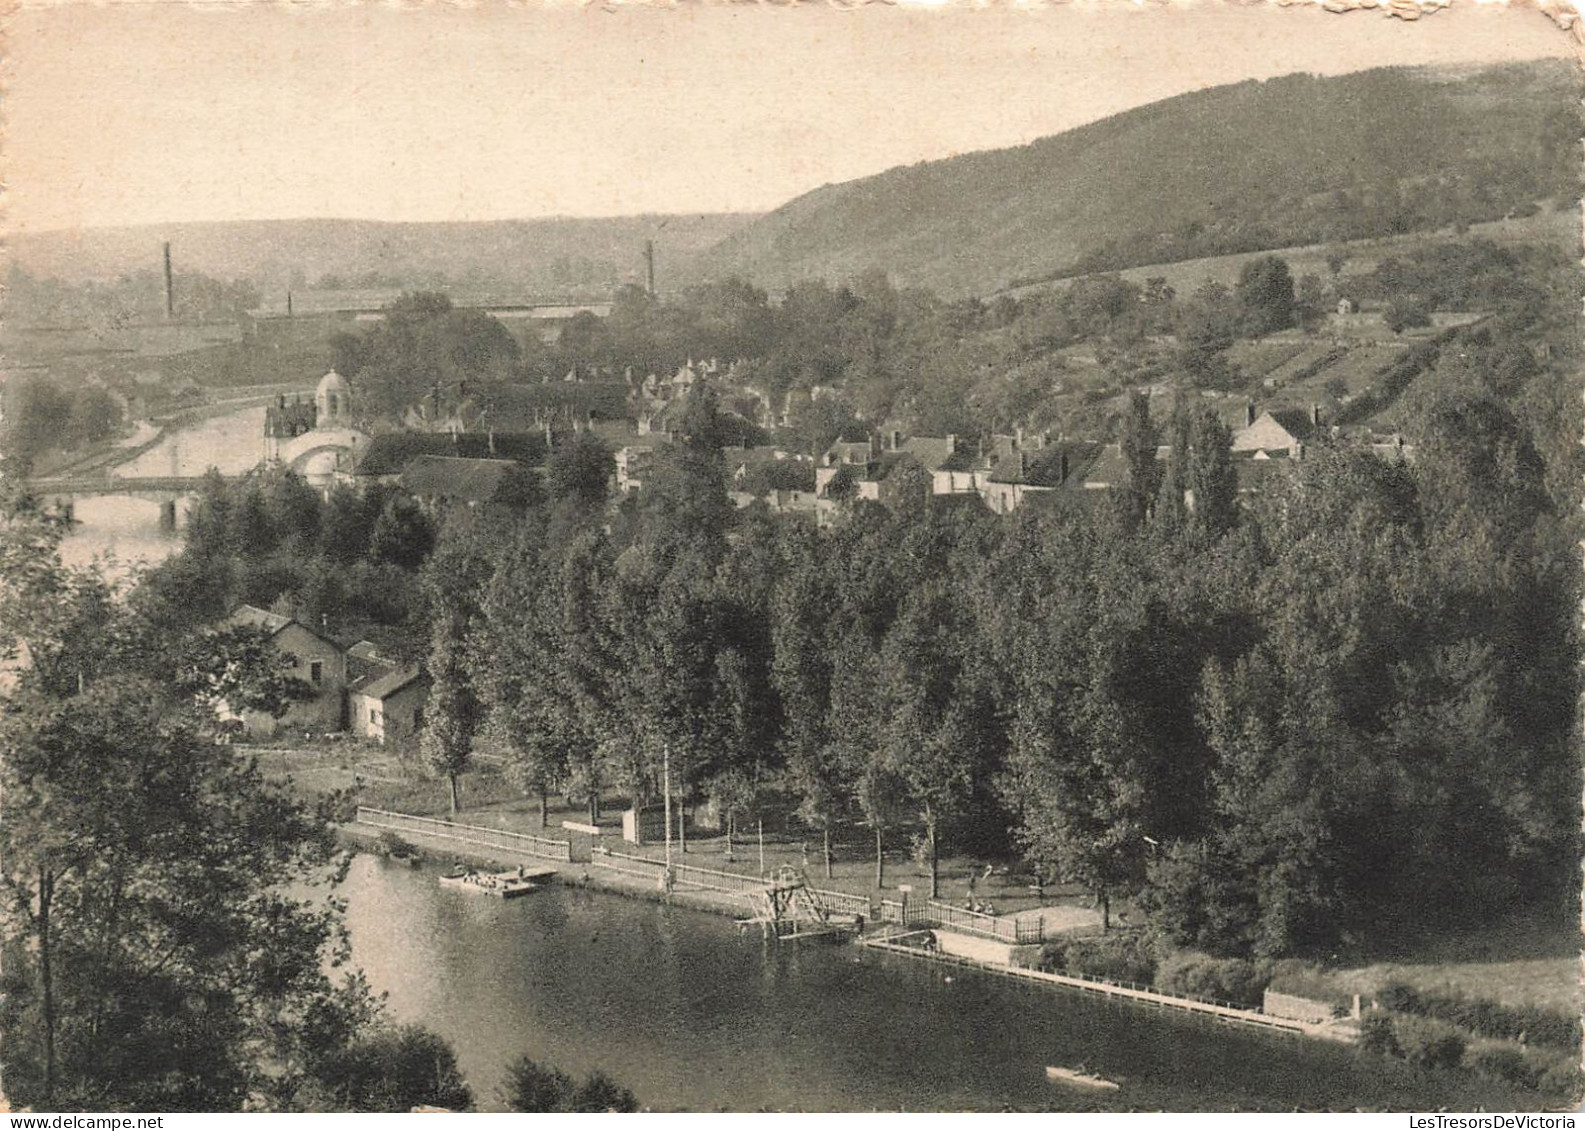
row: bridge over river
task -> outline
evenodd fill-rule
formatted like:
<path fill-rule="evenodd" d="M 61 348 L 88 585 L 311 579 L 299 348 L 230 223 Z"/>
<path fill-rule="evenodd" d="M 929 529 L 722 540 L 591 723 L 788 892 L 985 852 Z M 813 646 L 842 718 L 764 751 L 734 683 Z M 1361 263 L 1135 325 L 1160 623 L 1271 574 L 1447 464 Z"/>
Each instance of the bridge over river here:
<path fill-rule="evenodd" d="M 196 496 L 204 482 L 203 477 L 192 476 L 120 477 L 102 476 L 35 477 L 25 481 L 29 492 L 39 500 L 43 506 L 69 520 L 75 518 L 75 503 L 83 499 L 109 496 L 139 498 L 160 504 L 160 528 L 166 530 L 175 529 L 178 501 Z"/>

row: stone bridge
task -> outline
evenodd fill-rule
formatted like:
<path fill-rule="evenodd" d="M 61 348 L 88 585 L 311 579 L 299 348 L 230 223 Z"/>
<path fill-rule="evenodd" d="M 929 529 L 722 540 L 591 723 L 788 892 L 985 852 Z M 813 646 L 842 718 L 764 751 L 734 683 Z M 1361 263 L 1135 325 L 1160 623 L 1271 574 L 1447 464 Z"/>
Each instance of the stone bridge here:
<path fill-rule="evenodd" d="M 74 519 L 75 503 L 80 499 L 107 496 L 127 496 L 155 502 L 160 505 L 160 528 L 175 529 L 178 501 L 198 494 L 205 480 L 201 477 L 169 477 L 121 478 L 98 476 L 61 476 L 29 479 L 26 484 L 29 491 L 42 505 L 69 520 Z"/>

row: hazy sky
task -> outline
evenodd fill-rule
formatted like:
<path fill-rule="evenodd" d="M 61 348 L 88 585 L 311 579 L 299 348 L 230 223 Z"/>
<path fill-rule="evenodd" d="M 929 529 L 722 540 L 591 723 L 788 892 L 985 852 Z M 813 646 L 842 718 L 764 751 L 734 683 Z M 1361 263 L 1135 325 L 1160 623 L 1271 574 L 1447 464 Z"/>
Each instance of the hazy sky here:
<path fill-rule="evenodd" d="M 769 209 L 812 187 L 961 151 L 1017 144 L 1187 89 L 1302 70 L 1334 73 L 1387 64 L 1565 55 L 1570 41 L 1541 14 L 1464 6 L 1409 24 L 1366 11 L 1337 17 L 1314 9 L 1224 6 L 949 9 L 699 6 L 663 10 L 504 6 L 399 8 L 140 4 L 37 6 L 11 17 L 5 79 L 7 222 L 14 230 L 190 220 L 309 217 L 427 220 Z"/>

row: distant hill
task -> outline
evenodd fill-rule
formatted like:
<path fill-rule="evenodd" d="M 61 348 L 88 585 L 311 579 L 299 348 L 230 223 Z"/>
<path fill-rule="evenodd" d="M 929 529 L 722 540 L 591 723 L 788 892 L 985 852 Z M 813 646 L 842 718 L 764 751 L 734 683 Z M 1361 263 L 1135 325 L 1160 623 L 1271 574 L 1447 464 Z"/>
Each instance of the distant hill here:
<path fill-rule="evenodd" d="M 773 290 L 805 278 L 845 279 L 879 266 L 899 284 L 928 286 L 944 294 L 987 294 L 1014 284 L 1060 275 L 1294 245 L 1389 235 L 1496 218 L 1551 200 L 1578 198 L 1579 76 L 1574 64 L 1560 59 L 1482 68 L 1387 68 L 1334 77 L 1299 74 L 1208 89 L 1154 103 L 1027 145 L 914 165 L 807 193 L 731 235 L 698 261 L 698 278 L 741 275 Z"/>
<path fill-rule="evenodd" d="M 753 219 L 750 213 L 443 223 L 391 223 L 345 220 L 302 220 L 183 223 L 19 235 L 8 241 L 7 253 L 28 272 L 74 283 L 160 269 L 160 243 L 172 242 L 174 269 L 226 279 L 251 279 L 267 292 L 294 285 L 401 287 L 436 281 L 542 295 L 605 294 L 624 281 L 643 281 L 643 241 L 655 240 L 658 277 L 664 282 L 685 258 L 693 257 Z"/>

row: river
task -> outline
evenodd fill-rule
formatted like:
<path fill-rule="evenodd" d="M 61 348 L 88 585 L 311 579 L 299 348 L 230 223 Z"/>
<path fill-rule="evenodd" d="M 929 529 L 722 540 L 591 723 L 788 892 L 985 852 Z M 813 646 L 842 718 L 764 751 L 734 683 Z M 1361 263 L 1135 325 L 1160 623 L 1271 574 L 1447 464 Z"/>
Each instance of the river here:
<path fill-rule="evenodd" d="M 392 1018 L 425 1024 L 451 1041 L 481 1110 L 501 1110 L 498 1089 L 510 1061 L 523 1054 L 577 1076 L 599 1066 L 656 1110 L 1220 1110 L 1508 1108 L 1521 1101 L 1452 1074 L 1424 1072 L 1347 1047 L 1261 1033 L 847 946 L 767 943 L 718 916 L 599 892 L 552 887 L 511 903 L 439 886 L 433 871 L 417 871 L 362 855 L 354 861 L 345 891 L 354 962 L 388 998 Z M 1062 1090 L 1044 1079 L 1050 1064 L 1086 1067 L 1125 1082 L 1121 1092 L 1097 1098 Z"/>
<path fill-rule="evenodd" d="M 212 416 L 199 422 L 171 430 L 152 447 L 113 469 L 112 477 L 125 478 L 202 475 L 212 467 L 227 475 L 239 475 L 255 467 L 262 455 L 264 407 L 257 405 Z M 125 496 L 108 495 L 78 500 L 75 507 L 76 523 L 61 546 L 63 562 L 79 567 L 107 554 L 113 560 L 106 572 L 118 577 L 135 566 L 160 562 L 180 548 L 180 534 L 159 529 L 159 506 L 156 502 Z"/>

